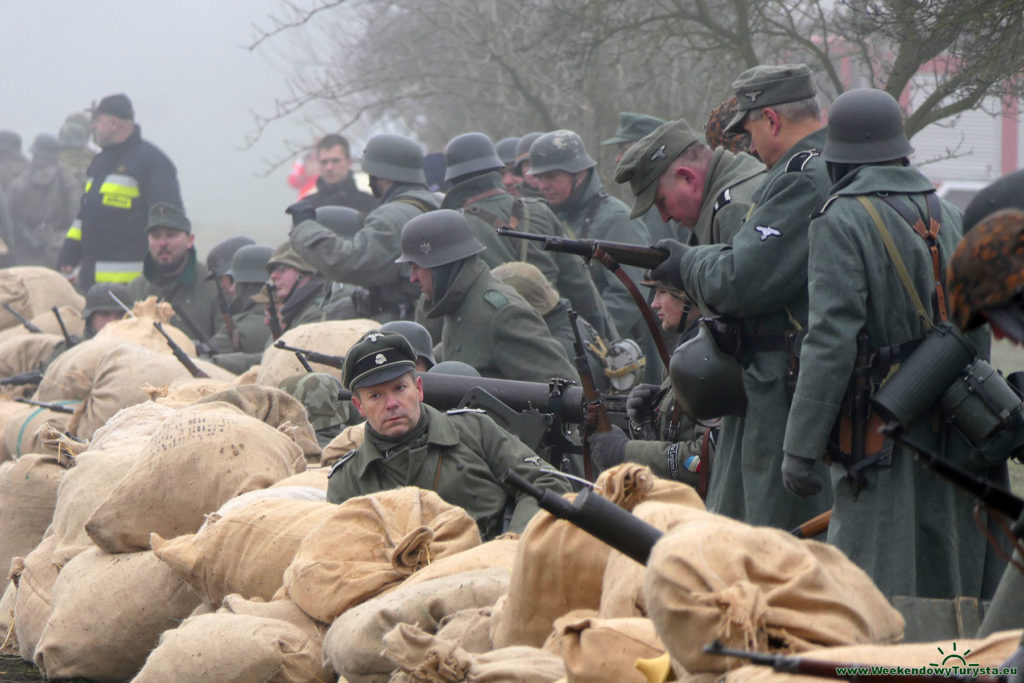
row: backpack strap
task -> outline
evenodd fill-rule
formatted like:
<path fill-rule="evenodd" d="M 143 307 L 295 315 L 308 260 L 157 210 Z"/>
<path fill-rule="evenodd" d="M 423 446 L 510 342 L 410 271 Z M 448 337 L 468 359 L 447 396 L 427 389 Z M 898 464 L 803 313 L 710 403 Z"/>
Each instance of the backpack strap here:
<path fill-rule="evenodd" d="M 864 206 L 876 227 L 888 254 L 906 291 L 910 297 L 916 311 L 926 329 L 929 330 L 935 325 L 927 312 L 913 283 L 912 279 L 887 227 L 872 202 L 866 196 L 857 196 L 856 199 Z"/>

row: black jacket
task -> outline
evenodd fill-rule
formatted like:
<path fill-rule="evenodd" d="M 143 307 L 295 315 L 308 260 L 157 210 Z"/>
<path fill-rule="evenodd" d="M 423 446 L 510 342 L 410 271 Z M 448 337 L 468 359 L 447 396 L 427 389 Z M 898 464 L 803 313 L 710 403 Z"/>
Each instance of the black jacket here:
<path fill-rule="evenodd" d="M 77 218 L 68 232 L 60 255 L 60 265 L 81 265 L 77 286 L 84 292 L 96 281 L 129 282 L 142 272 L 142 262 L 148 247 L 145 231 L 150 206 L 157 202 L 167 202 L 182 207 L 182 199 L 174 165 L 160 149 L 141 138 L 140 129 L 137 125 L 129 138 L 121 143 L 104 148 L 92 161 L 88 167 L 85 191 L 82 197 Z"/>

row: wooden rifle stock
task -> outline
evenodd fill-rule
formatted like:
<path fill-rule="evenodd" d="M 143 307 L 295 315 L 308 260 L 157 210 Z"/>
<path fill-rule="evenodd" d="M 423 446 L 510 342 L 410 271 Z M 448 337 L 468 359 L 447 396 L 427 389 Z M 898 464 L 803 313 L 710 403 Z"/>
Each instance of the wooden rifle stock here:
<path fill-rule="evenodd" d="M 278 315 L 278 310 L 276 298 L 277 289 L 273 281 L 268 280 L 265 285 L 267 291 L 268 301 L 268 309 L 269 325 L 273 339 L 277 340 L 283 333 L 281 325 L 281 321 Z"/>
<path fill-rule="evenodd" d="M 570 307 L 567 313 L 574 337 L 575 365 L 580 376 L 584 399 L 587 403 L 587 417 L 593 416 L 593 425 L 587 420 L 586 425 L 587 429 L 596 432 L 611 432 L 611 423 L 601 395 L 597 388 L 577 324 L 578 313 Z M 584 477 L 589 481 L 594 481 L 592 461 L 589 448 L 584 434 L 583 445 L 583 455 Z"/>
<path fill-rule="evenodd" d="M 831 517 L 833 511 L 829 510 L 814 517 L 791 530 L 790 533 L 798 538 L 809 539 L 827 531 Z"/>

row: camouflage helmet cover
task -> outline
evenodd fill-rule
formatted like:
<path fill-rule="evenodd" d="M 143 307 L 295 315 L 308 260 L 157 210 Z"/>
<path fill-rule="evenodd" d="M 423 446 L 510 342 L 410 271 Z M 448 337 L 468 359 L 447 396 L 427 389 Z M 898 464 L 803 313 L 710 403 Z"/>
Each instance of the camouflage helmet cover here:
<path fill-rule="evenodd" d="M 319 431 L 339 426 L 343 423 L 344 407 L 338 394 L 342 388 L 341 382 L 335 376 L 325 373 L 302 373 L 285 378 L 278 387 L 303 404 L 310 422 L 315 431 Z"/>
<path fill-rule="evenodd" d="M 713 149 L 721 147 L 734 153 L 749 152 L 751 139 L 749 133 L 742 129 L 738 132 L 730 132 L 725 129 L 739 111 L 737 97 L 731 96 L 712 111 L 705 126 L 705 136 L 708 146 Z"/>
<path fill-rule="evenodd" d="M 947 287 L 952 317 L 961 329 L 968 329 L 983 321 L 979 319 L 982 311 L 1008 333 L 1012 333 L 1017 325 L 1009 324 L 1007 330 L 1000 321 L 1001 313 L 1019 312 L 1019 298 L 1024 289 L 1024 211 L 1017 209 L 1004 209 L 988 216 L 967 233 L 954 252 L 947 269 Z"/>

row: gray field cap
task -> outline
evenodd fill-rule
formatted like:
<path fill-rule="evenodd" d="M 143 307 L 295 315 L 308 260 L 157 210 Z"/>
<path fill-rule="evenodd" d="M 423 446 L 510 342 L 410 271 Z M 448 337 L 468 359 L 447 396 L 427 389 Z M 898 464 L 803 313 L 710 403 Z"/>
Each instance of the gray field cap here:
<path fill-rule="evenodd" d="M 788 64 L 786 65 L 760 65 L 744 71 L 732 84 L 738 101 L 738 111 L 725 129 L 727 133 L 743 133 L 742 124 L 748 111 L 768 106 L 803 100 L 816 95 L 809 68 L 803 64 Z"/>

